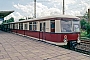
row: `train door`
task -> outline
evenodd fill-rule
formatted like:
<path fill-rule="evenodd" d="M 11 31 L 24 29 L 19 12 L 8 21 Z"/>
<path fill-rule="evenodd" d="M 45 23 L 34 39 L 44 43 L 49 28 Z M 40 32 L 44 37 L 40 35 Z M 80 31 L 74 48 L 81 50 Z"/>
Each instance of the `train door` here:
<path fill-rule="evenodd" d="M 55 20 L 51 20 L 50 22 L 51 28 L 51 32 L 55 32 Z"/>
<path fill-rule="evenodd" d="M 44 39 L 45 41 L 45 35 L 46 27 L 46 23 L 44 22 L 40 22 L 40 29 L 39 38 L 43 40 Z"/>

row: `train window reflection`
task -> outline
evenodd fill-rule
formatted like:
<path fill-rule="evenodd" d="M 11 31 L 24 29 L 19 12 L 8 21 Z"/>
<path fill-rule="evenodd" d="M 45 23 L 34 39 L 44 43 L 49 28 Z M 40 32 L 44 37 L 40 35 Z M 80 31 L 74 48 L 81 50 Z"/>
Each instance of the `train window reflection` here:
<path fill-rule="evenodd" d="M 72 25 L 71 20 L 61 20 L 61 32 L 72 32 Z"/>
<path fill-rule="evenodd" d="M 73 31 L 76 32 L 80 32 L 80 30 L 79 21 L 73 21 Z"/>

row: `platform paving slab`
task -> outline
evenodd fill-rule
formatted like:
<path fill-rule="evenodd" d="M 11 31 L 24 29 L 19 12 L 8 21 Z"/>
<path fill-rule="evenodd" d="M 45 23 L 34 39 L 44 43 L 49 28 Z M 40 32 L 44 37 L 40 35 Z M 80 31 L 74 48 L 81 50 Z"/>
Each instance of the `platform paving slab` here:
<path fill-rule="evenodd" d="M 35 40 L 25 37 L 10 33 L 0 31 L 0 60 L 90 60 L 90 56 L 88 55 L 82 54 L 84 53 L 80 53 L 73 51 L 69 50 L 56 46 L 43 42 L 42 42 Z"/>

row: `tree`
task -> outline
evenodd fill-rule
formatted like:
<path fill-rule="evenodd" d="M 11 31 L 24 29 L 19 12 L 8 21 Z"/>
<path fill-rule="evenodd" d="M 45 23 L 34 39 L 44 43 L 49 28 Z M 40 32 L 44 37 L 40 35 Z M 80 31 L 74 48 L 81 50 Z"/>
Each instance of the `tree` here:
<path fill-rule="evenodd" d="M 9 20 L 9 22 L 14 22 L 14 18 L 12 16 Z"/>
<path fill-rule="evenodd" d="M 14 18 L 12 16 L 10 19 L 6 20 L 3 21 L 2 24 L 13 22 L 14 22 Z"/>
<path fill-rule="evenodd" d="M 83 19 L 80 21 L 81 27 L 82 30 L 86 30 L 87 26 L 87 22 Z"/>
<path fill-rule="evenodd" d="M 87 23 L 87 30 L 86 28 L 87 33 L 87 37 L 89 37 L 90 39 L 90 23 Z"/>
<path fill-rule="evenodd" d="M 88 20 L 89 15 L 87 11 L 86 12 L 83 17 Z"/>
<path fill-rule="evenodd" d="M 19 21 L 26 20 L 22 18 L 20 19 L 19 20 Z"/>

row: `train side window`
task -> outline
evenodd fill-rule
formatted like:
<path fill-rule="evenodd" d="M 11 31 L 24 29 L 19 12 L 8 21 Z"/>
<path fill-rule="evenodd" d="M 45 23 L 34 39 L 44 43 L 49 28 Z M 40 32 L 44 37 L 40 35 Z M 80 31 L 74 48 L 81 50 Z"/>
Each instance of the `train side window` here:
<path fill-rule="evenodd" d="M 55 20 L 51 20 L 50 22 L 51 28 L 51 32 L 55 32 Z"/>
<path fill-rule="evenodd" d="M 15 26 L 15 29 L 18 29 L 18 24 L 16 22 Z"/>
<path fill-rule="evenodd" d="M 23 23 L 21 23 L 21 30 L 23 30 Z"/>
<path fill-rule="evenodd" d="M 45 32 L 46 27 L 46 23 L 44 22 L 42 23 L 40 23 L 40 31 Z"/>
<path fill-rule="evenodd" d="M 37 29 L 37 27 L 36 22 L 33 22 L 33 31 L 36 31 Z"/>
<path fill-rule="evenodd" d="M 33 24 L 36 24 L 36 22 L 33 22 Z"/>
<path fill-rule="evenodd" d="M 23 23 L 19 23 L 19 29 L 22 30 L 23 30 Z"/>
<path fill-rule="evenodd" d="M 18 30 L 18 24 L 16 25 L 17 27 Z"/>
<path fill-rule="evenodd" d="M 44 21 L 43 26 L 43 30 L 45 33 L 46 29 L 46 25 Z"/>
<path fill-rule="evenodd" d="M 20 25 L 21 25 L 19 22 L 19 29 L 21 29 Z"/>
<path fill-rule="evenodd" d="M 40 23 L 40 31 L 42 31 L 42 23 Z"/>
<path fill-rule="evenodd" d="M 32 30 L 32 22 L 29 22 L 29 30 Z"/>
<path fill-rule="evenodd" d="M 27 24 L 25 24 L 24 27 L 25 30 L 27 30 Z"/>
<path fill-rule="evenodd" d="M 13 29 L 15 29 L 15 24 L 13 24 Z"/>

